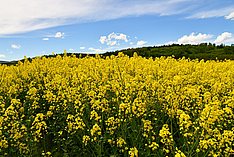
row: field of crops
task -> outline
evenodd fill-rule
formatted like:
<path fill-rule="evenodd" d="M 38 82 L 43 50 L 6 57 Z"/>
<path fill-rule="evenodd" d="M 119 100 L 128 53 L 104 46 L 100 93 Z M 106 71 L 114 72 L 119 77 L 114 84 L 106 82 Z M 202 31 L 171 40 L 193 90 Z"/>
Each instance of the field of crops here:
<path fill-rule="evenodd" d="M 181 59 L 177 60 L 170 57 L 166 58 L 146 59 L 136 55 L 129 57 L 121 53 L 117 56 L 111 56 L 104 59 L 99 56 L 82 58 L 59 56 L 52 58 L 38 58 L 23 63 L 19 62 L 16 66 L 10 66 L 0 65 L 0 156 L 49 156 L 62 156 L 66 157 L 81 156 L 100 156 L 109 157 L 128 156 L 132 157 L 163 156 L 187 157 L 220 156 L 234 156 L 234 61 L 204 61 Z"/>

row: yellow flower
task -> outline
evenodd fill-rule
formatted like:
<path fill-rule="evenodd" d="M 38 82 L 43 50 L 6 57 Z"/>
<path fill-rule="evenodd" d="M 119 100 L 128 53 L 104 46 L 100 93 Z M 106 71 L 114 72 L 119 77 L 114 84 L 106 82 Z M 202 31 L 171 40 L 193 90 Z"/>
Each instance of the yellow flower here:
<path fill-rule="evenodd" d="M 84 135 L 83 138 L 83 142 L 85 145 L 86 146 L 88 142 L 89 140 L 90 142 L 90 137 L 86 135 Z"/>
<path fill-rule="evenodd" d="M 93 125 L 92 129 L 90 131 L 92 136 L 96 135 L 94 134 L 101 135 L 101 128 L 97 125 L 99 124 L 94 124 L 96 125 Z"/>
<path fill-rule="evenodd" d="M 53 113 L 52 111 L 47 111 L 47 116 L 50 117 L 54 114 Z"/>
<path fill-rule="evenodd" d="M 172 150 L 173 144 L 173 138 L 169 130 L 168 125 L 169 124 L 164 124 L 162 128 L 159 133 L 159 135 L 161 138 L 161 140 L 160 140 L 164 145 L 164 146 L 163 150 L 167 153 L 168 153 Z"/>
<path fill-rule="evenodd" d="M 134 148 L 130 148 L 129 152 L 129 156 L 132 157 L 138 157 L 138 151 L 136 147 L 132 147 Z"/>
<path fill-rule="evenodd" d="M 1 139 L 0 142 L 0 148 L 7 148 L 8 146 L 8 141 L 5 139 Z"/>
<path fill-rule="evenodd" d="M 126 144 L 126 143 L 124 139 L 120 137 L 117 139 L 117 147 L 121 147 L 119 148 L 124 147 L 122 146 Z"/>
<path fill-rule="evenodd" d="M 29 156 L 29 147 L 33 146 L 38 150 L 42 150 L 35 147 L 46 141 L 50 141 L 51 147 L 50 153 L 56 151 L 57 144 L 52 143 L 56 141 L 70 149 L 76 148 L 66 143 L 75 143 L 71 140 L 81 139 L 85 147 L 90 141 L 94 145 L 102 143 L 109 143 L 115 152 L 127 152 L 131 156 L 145 155 L 149 151 L 160 151 L 167 155 L 184 156 L 189 153 L 175 149 L 173 136 L 179 140 L 178 146 L 184 150 L 194 149 L 193 145 L 199 144 L 195 149 L 194 156 L 207 154 L 207 156 L 228 156 L 234 154 L 233 146 L 234 136 L 233 126 L 234 122 L 233 112 L 234 106 L 234 61 L 230 60 L 220 61 L 205 60 L 176 59 L 172 57 L 146 58 L 139 56 L 135 53 L 133 57 L 129 57 L 121 53 L 117 56 L 101 57 L 102 56 L 80 58 L 68 55 L 49 58 L 41 57 L 21 62 L 14 66 L 0 65 L 0 155 L 9 156 L 10 150 L 15 150 L 19 156 Z M 145 141 L 145 143 L 138 144 L 144 147 L 138 151 L 136 147 L 130 148 L 126 142 L 135 143 Z M 48 152 L 44 151 L 43 156 L 53 156 Z M 54 136 L 54 140 L 47 140 L 49 136 Z M 164 124 L 161 129 L 158 134 L 158 127 Z M 165 123 L 174 122 L 170 127 Z M 135 133 L 139 133 L 136 139 Z M 104 145 L 104 149 L 110 146 Z M 91 152 L 90 148 L 84 148 Z M 81 149 L 74 149 L 74 152 Z"/>
<path fill-rule="evenodd" d="M 182 151 L 178 150 L 177 149 L 175 156 L 176 157 L 186 157 L 184 153 Z"/>
<path fill-rule="evenodd" d="M 160 146 L 156 143 L 156 142 L 152 142 L 149 146 L 149 148 L 153 149 L 151 150 L 154 151 Z"/>

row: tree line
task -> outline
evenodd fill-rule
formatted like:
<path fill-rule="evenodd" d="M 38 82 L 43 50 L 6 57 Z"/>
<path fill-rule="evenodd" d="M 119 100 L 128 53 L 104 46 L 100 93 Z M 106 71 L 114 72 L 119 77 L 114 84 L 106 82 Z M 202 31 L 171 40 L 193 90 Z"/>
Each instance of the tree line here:
<path fill-rule="evenodd" d="M 202 60 L 200 59 L 209 60 L 214 60 L 218 59 L 220 60 L 229 59 L 234 60 L 234 44 L 230 45 L 230 46 L 222 44 L 221 45 L 217 45 L 210 43 L 201 43 L 203 44 L 196 45 L 192 45 L 188 44 L 184 45 L 178 44 L 167 45 L 159 46 L 146 47 L 136 48 L 131 48 L 123 50 L 113 52 L 109 52 L 102 54 L 105 56 L 114 55 L 112 54 L 116 55 L 120 52 L 122 52 L 125 54 L 132 57 L 135 52 L 140 56 L 147 57 L 147 58 L 152 57 L 170 56 L 174 56 L 176 58 L 181 58 L 183 57 L 193 59 L 197 59 Z"/>

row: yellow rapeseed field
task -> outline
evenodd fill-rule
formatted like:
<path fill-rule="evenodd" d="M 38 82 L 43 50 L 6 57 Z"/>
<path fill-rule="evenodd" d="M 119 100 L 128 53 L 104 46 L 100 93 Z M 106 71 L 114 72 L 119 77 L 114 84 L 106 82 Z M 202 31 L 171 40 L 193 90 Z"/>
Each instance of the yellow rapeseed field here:
<path fill-rule="evenodd" d="M 203 61 L 183 59 L 175 59 L 171 57 L 151 58 L 147 59 L 136 55 L 129 57 L 120 53 L 119 55 L 102 58 L 100 56 L 80 58 L 64 56 L 59 56 L 52 58 L 36 58 L 31 61 L 20 62 L 15 66 L 0 65 L 0 156 L 9 156 L 13 157 L 24 156 L 59 156 L 71 157 L 78 156 L 103 156 L 111 157 L 126 156 L 134 157 L 161 156 L 186 157 L 221 156 L 234 156 L 234 61 Z"/>

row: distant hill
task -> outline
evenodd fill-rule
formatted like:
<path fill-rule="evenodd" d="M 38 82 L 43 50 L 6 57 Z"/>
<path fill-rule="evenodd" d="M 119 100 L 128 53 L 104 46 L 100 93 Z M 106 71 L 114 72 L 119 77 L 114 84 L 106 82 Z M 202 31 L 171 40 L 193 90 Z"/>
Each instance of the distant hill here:
<path fill-rule="evenodd" d="M 191 44 L 183 45 L 177 44 L 158 46 L 147 47 L 135 48 L 131 48 L 122 50 L 118 50 L 113 52 L 107 52 L 99 56 L 104 57 L 114 55 L 118 55 L 119 52 L 122 52 L 127 55 L 131 57 L 135 52 L 140 56 L 148 58 L 152 57 L 152 58 L 164 56 L 172 56 L 177 59 L 183 57 L 193 59 L 197 59 L 202 60 L 200 59 L 209 60 L 217 60 L 215 59 L 222 60 L 227 59 L 234 60 L 234 43 L 230 46 L 225 45 L 221 44 L 222 45 L 217 45 L 209 43 L 201 43 L 203 44 L 195 45 L 189 45 Z M 44 57 L 48 58 L 58 56 L 56 55 L 61 55 L 61 56 L 65 55 L 69 56 L 74 55 L 77 57 L 81 57 L 82 58 L 88 56 L 95 56 L 95 54 L 84 54 L 74 53 L 76 54 L 69 53 L 65 53 L 65 54 L 49 55 L 45 55 Z M 8 62 L 4 61 L 0 61 L 0 64 L 15 65 L 18 61 L 14 61 Z M 32 58 L 27 59 L 31 61 Z M 20 61 L 24 61 L 24 59 L 20 60 Z"/>
<path fill-rule="evenodd" d="M 8 61 L 0 61 L 0 64 L 4 64 L 8 63 Z"/>

